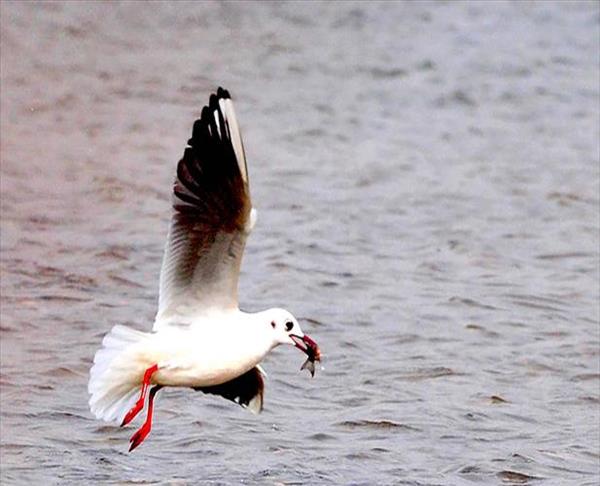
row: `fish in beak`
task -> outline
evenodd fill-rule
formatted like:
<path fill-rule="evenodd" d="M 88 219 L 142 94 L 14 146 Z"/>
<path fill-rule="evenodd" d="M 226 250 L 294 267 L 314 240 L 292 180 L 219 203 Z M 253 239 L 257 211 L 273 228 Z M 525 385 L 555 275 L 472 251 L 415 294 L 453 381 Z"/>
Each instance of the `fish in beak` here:
<path fill-rule="evenodd" d="M 294 343 L 295 346 L 307 354 L 307 358 L 301 367 L 300 370 L 308 369 L 312 376 L 314 377 L 315 371 L 314 361 L 321 361 L 321 352 L 316 342 L 306 334 L 302 336 L 290 334 L 290 337 Z"/>

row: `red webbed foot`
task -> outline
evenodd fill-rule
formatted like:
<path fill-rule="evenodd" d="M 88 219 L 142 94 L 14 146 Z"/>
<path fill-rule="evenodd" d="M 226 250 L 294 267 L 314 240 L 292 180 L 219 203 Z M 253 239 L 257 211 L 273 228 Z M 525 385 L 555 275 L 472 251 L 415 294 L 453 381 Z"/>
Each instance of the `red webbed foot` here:
<path fill-rule="evenodd" d="M 130 443 L 129 452 L 133 451 L 136 448 L 142 443 L 150 432 L 151 431 L 151 427 L 144 424 L 141 428 L 136 431 L 134 435 L 130 439 Z"/>
<path fill-rule="evenodd" d="M 129 452 L 133 451 L 136 448 L 142 443 L 149 434 L 151 430 L 152 424 L 154 401 L 155 396 L 158 391 L 163 387 L 159 385 L 155 385 L 150 391 L 148 405 L 147 415 L 146 420 L 142 426 L 135 433 L 130 440 L 130 445 Z"/>
<path fill-rule="evenodd" d="M 134 406 L 129 410 L 127 414 L 123 420 L 121 424 L 121 428 L 122 427 L 126 425 L 132 421 L 139 413 L 143 408 L 144 402 L 143 400 L 138 400 Z"/>
<path fill-rule="evenodd" d="M 154 364 L 145 371 L 144 375 L 139 399 L 129 411 L 124 418 L 121 424 L 121 427 L 125 426 L 133 420 L 142 410 L 144 406 L 147 390 L 150 384 L 151 377 L 158 369 L 158 365 Z"/>

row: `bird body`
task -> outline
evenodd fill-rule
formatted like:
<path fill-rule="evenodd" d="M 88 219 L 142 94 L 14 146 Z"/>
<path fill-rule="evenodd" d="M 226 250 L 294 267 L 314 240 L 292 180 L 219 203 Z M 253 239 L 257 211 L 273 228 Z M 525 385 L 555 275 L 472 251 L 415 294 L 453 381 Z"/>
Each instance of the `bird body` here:
<path fill-rule="evenodd" d="M 251 205 L 245 152 L 229 93 L 220 87 L 194 124 L 192 136 L 177 167 L 177 174 L 173 188 L 173 213 L 160 278 L 159 305 L 152 332 L 143 332 L 116 324 L 103 340 L 102 347 L 95 355 L 88 386 L 91 410 L 97 418 L 126 425 L 147 405 L 147 419 L 132 438 L 130 450 L 136 449 L 150 432 L 155 394 L 163 387 L 189 387 L 205 393 L 220 395 L 258 413 L 263 405 L 264 374 L 259 364 L 271 349 L 281 344 L 295 345 L 308 355 L 312 374 L 314 360 L 320 360 L 320 350 L 314 341 L 303 333 L 293 315 L 284 309 L 274 308 L 262 312 L 248 313 L 239 310 L 237 295 L 238 279 L 245 242 L 256 220 L 256 212 Z"/>
<path fill-rule="evenodd" d="M 153 375 L 151 383 L 166 386 L 201 387 L 222 384 L 244 373 L 259 363 L 276 344 L 267 326 L 263 325 L 265 315 L 270 312 L 249 313 L 235 310 L 211 319 L 199 318 L 195 325 L 182 327 L 172 326 L 155 333 L 143 333 L 118 324 L 103 340 L 104 349 L 97 353 L 92 373 L 92 383 L 96 383 L 96 377 L 105 382 L 91 390 L 104 389 L 108 385 L 121 388 L 129 384 L 135 389 L 140 385 L 145 370 L 154 364 L 158 364 L 158 371 Z M 100 419 L 121 421 L 128 408 L 126 403 L 117 415 L 106 415 L 100 407 L 94 407 L 97 401 L 92 401 L 93 410 Z M 108 365 L 112 373 L 102 375 Z M 208 336 L 205 331 L 206 327 L 212 330 Z"/>

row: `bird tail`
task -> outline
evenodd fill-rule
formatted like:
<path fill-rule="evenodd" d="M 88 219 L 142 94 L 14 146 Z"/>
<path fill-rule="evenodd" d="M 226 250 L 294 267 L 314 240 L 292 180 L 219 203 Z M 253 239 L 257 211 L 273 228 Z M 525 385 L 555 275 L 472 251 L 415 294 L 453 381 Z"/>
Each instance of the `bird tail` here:
<path fill-rule="evenodd" d="M 90 371 L 88 390 L 91 396 L 89 402 L 90 410 L 97 418 L 110 422 L 122 423 L 125 416 L 134 404 L 139 394 L 139 387 L 143 373 L 143 367 L 136 366 L 135 351 L 136 345 L 147 338 L 149 334 L 120 325 L 116 325 L 103 339 L 102 348 L 97 351 L 94 357 L 94 363 Z"/>

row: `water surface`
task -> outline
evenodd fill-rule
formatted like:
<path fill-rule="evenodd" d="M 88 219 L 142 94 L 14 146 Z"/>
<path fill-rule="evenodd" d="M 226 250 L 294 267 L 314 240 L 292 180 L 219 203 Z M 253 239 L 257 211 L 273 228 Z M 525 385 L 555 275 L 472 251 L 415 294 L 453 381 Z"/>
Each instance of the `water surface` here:
<path fill-rule="evenodd" d="M 1 456 L 3 484 L 356 484 L 465 485 L 476 484 L 595 485 L 600 481 L 599 178 L 599 11 L 597 2 L 373 3 L 24 3 L 1 3 L 1 206 Z M 294 349 L 278 349 L 264 363 L 269 375 L 264 413 L 257 418 L 221 399 L 179 389 L 160 392 L 152 437 L 133 454 L 126 454 L 130 433 L 94 420 L 87 409 L 87 372 L 102 337 L 116 322 L 148 330 L 156 309 L 158 276 L 169 215 L 169 193 L 175 164 L 209 93 L 220 84 L 232 91 L 244 133 L 258 222 L 246 250 L 240 293 L 242 307 L 250 311 L 283 305 L 303 319 L 303 328 L 317 339 L 325 354 L 324 369 L 313 379 L 298 370 L 304 358 Z"/>

